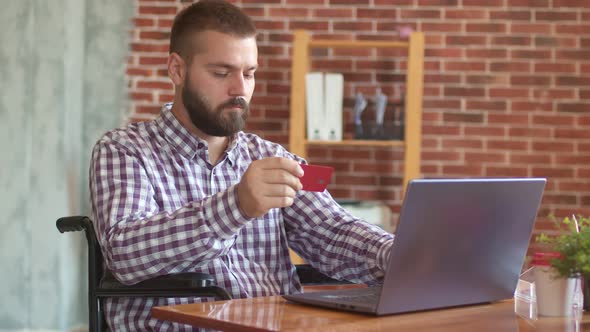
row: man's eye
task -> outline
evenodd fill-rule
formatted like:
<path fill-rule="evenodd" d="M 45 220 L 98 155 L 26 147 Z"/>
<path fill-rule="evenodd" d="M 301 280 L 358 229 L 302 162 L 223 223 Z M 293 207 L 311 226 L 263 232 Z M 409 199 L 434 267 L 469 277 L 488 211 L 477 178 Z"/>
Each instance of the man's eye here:
<path fill-rule="evenodd" d="M 244 77 L 249 79 L 254 78 L 255 74 L 254 76 L 254 72 L 250 72 L 248 73 L 244 73 Z"/>
<path fill-rule="evenodd" d="M 215 77 L 224 78 L 228 76 L 229 74 L 226 72 L 215 72 L 213 73 Z"/>

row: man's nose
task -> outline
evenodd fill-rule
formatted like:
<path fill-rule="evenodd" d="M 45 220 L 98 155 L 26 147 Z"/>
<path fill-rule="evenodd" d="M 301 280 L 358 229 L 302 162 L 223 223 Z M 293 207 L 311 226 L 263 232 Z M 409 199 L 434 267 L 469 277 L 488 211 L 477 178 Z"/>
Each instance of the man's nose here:
<path fill-rule="evenodd" d="M 242 73 L 234 75 L 233 76 L 231 80 L 229 90 L 229 94 L 232 96 L 245 96 L 246 90 L 245 84 L 246 84 L 244 76 Z"/>

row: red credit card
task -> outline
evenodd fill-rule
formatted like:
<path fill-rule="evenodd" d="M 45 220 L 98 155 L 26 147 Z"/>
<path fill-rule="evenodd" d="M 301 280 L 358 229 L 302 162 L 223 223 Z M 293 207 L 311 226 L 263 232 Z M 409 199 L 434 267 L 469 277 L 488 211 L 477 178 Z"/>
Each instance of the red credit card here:
<path fill-rule="evenodd" d="M 302 190 L 310 191 L 323 192 L 326 188 L 329 183 L 334 169 L 333 167 L 325 166 L 310 165 L 300 164 L 300 165 L 304 172 L 304 176 L 300 177 L 300 181 L 303 187 Z"/>

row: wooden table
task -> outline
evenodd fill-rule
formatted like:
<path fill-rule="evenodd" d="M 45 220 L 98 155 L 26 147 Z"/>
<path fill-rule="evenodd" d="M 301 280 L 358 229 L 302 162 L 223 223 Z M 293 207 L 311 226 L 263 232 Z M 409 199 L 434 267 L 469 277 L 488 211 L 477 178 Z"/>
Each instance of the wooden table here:
<path fill-rule="evenodd" d="M 486 305 L 480 305 L 377 317 L 373 316 L 313 307 L 288 302 L 279 296 L 264 297 L 172 306 L 153 307 L 152 314 L 155 318 L 209 328 L 228 331 L 352 331 L 368 331 L 372 332 L 385 331 L 473 331 L 477 332 L 488 331 L 573 331 L 590 331 L 590 316 L 576 312 L 575 316 L 566 318 L 536 317 L 535 304 L 520 300 L 508 300 Z"/>

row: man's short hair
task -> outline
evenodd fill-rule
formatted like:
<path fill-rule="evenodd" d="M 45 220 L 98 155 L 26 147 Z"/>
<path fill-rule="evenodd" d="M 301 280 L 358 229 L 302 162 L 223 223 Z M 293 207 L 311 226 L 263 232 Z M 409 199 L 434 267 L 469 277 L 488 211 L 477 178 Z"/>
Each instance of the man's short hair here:
<path fill-rule="evenodd" d="M 195 44 L 194 35 L 200 32 L 211 30 L 238 37 L 251 37 L 256 35 L 256 29 L 250 17 L 244 13 L 241 9 L 232 4 L 222 0 L 201 0 L 185 8 L 178 13 L 174 20 L 171 32 L 170 41 L 170 53 L 174 52 L 186 59 L 192 58 L 192 55 L 199 51 L 200 46 Z"/>

